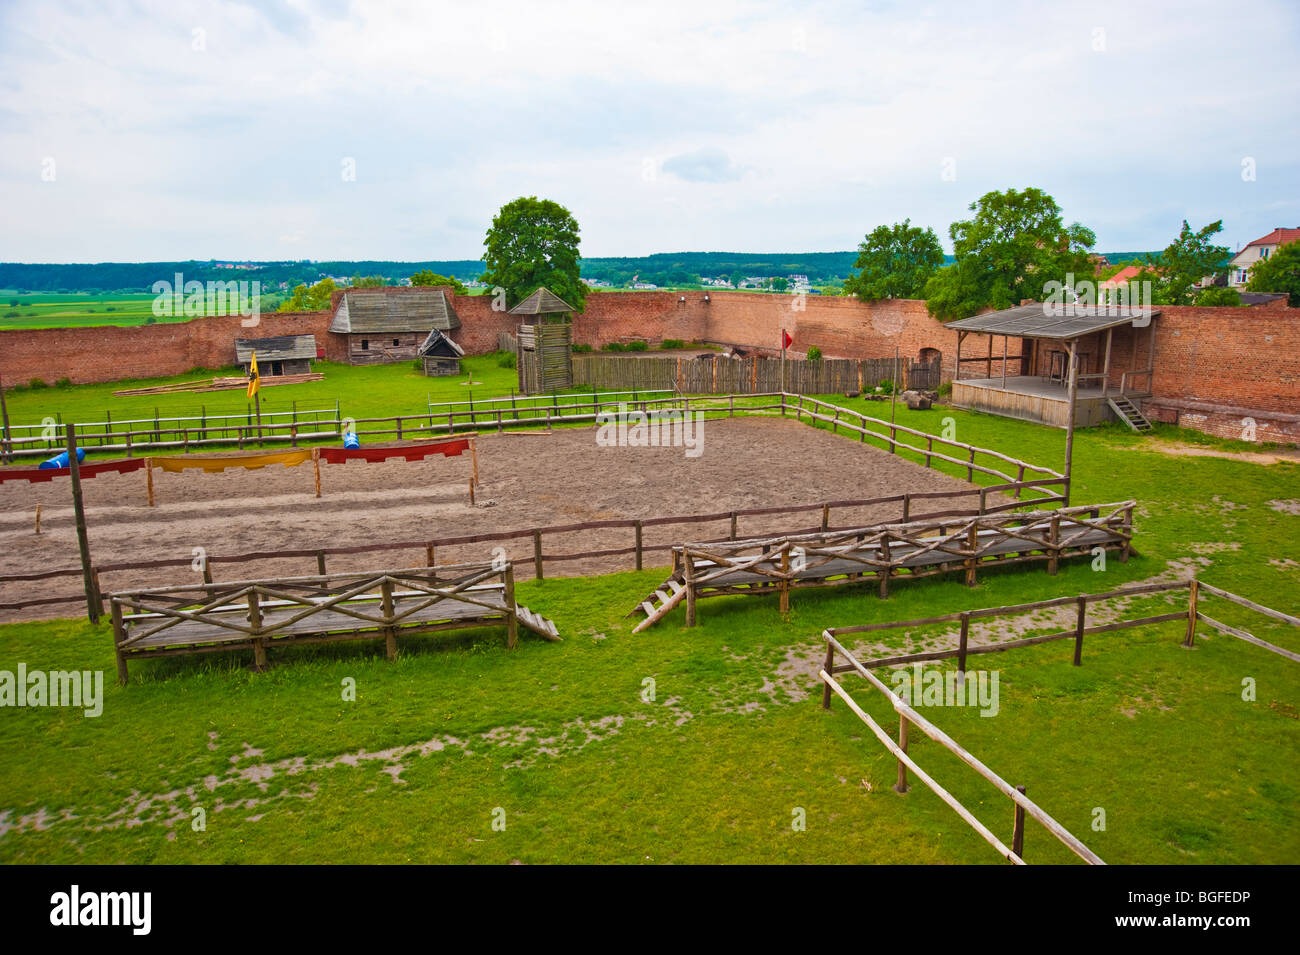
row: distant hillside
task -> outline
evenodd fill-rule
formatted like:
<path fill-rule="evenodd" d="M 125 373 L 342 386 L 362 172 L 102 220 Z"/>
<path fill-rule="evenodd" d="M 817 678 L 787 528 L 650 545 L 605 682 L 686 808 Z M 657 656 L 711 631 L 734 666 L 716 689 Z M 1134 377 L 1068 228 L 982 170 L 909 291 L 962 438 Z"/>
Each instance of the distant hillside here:
<path fill-rule="evenodd" d="M 148 292 L 156 281 L 172 282 L 177 272 L 187 281 L 260 281 L 265 292 L 316 282 L 325 277 L 381 276 L 394 285 L 424 268 L 468 282 L 482 275 L 483 265 L 479 260 L 435 260 L 412 262 L 374 260 L 352 261 L 290 261 L 249 263 L 226 260 L 174 262 L 53 264 L 0 263 L 0 289 L 36 292 Z M 622 287 L 634 280 L 661 286 L 696 285 L 702 279 L 806 275 L 812 285 L 839 282 L 851 274 L 858 252 L 854 251 L 796 253 L 672 252 L 636 257 L 592 257 L 581 260 L 582 277 Z M 1137 252 L 1103 253 L 1112 264 L 1156 253 Z"/>

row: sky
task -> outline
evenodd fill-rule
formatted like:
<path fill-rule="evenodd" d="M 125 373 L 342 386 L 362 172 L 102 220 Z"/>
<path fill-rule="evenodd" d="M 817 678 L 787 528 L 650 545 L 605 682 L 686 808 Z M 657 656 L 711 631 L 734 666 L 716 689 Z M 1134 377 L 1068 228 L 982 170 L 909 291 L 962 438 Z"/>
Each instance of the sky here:
<path fill-rule="evenodd" d="M 1164 248 L 1187 218 L 1195 228 L 1222 218 L 1221 242 L 1233 250 L 1279 226 L 1300 225 L 1300 3 L 1258 0 L 1241 9 L 1219 3 L 955 3 L 595 2 L 456 3 L 323 0 L 245 2 L 0 0 L 0 260 L 28 262 L 333 259 L 477 259 L 494 212 L 521 194 L 553 199 L 573 211 L 587 257 L 673 251 L 805 252 L 853 249 L 873 227 L 904 220 L 934 229 L 950 252 L 948 226 L 986 191 L 1036 186 L 1056 197 L 1065 218 L 1095 230 L 1098 252 Z"/>

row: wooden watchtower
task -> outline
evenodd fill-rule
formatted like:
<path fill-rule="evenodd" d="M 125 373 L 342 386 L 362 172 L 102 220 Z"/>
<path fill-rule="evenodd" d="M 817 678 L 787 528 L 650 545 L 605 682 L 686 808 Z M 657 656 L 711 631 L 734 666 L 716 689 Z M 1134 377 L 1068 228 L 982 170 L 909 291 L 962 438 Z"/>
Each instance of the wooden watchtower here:
<path fill-rule="evenodd" d="M 544 287 L 540 288 L 509 311 L 510 315 L 520 316 L 523 323 L 517 326 L 516 364 L 520 391 L 525 394 L 538 394 L 566 389 L 572 387 L 572 325 L 569 317 L 574 308 Z"/>

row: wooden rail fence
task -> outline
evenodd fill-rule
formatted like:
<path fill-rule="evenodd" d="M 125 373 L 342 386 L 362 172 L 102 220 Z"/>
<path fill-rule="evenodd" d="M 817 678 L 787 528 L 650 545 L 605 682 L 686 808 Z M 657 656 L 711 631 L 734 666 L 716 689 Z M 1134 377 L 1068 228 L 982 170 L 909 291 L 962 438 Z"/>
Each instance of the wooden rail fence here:
<path fill-rule="evenodd" d="M 818 675 L 823 683 L 822 708 L 830 710 L 833 694 L 839 696 L 898 760 L 896 792 L 908 792 L 907 775 L 909 770 L 1005 858 L 1014 864 L 1023 864 L 1024 815 L 1032 817 L 1085 862 L 1103 864 L 1100 858 L 1025 795 L 1025 786 L 1013 787 L 919 713 L 870 671 L 877 669 L 936 660 L 957 659 L 958 680 L 964 682 L 969 657 L 1062 640 L 1074 641 L 1072 664 L 1081 667 L 1085 636 L 1175 621 L 1187 622 L 1181 646 L 1194 647 L 1197 622 L 1295 662 L 1300 662 L 1300 654 L 1278 647 L 1246 631 L 1213 620 L 1199 609 L 1200 594 L 1206 593 L 1299 628 L 1300 618 L 1264 606 L 1193 578 L 1189 580 L 1125 587 L 1107 592 L 1069 596 L 1010 606 L 976 609 L 923 618 L 826 629 L 822 634 L 827 646 L 824 664 Z M 928 774 L 908 754 L 910 729 L 914 726 L 962 760 L 1015 804 L 1012 848 L 1008 847 L 963 805 Z M 843 636 L 920 627 L 945 623 L 959 623 L 959 644 L 954 648 L 888 656 L 862 662 L 840 642 Z M 994 618 L 1068 606 L 1076 607 L 1075 625 L 1067 630 L 990 644 L 970 645 L 969 634 L 971 620 Z M 1188 591 L 1188 605 L 1182 610 L 1090 625 L 1086 622 L 1089 605 L 1116 599 L 1182 591 Z M 835 677 L 848 673 L 858 674 L 887 699 L 900 718 L 897 743 L 852 697 Z"/>
<path fill-rule="evenodd" d="M 940 360 L 920 363 L 895 358 L 798 360 L 786 359 L 783 377 L 780 359 L 758 357 L 734 358 L 721 355 L 694 357 L 659 357 L 598 354 L 572 356 L 573 384 L 622 389 L 670 388 L 687 395 L 759 394 L 783 391 L 796 394 L 825 394 L 869 391 L 889 380 L 902 388 L 938 389 L 941 379 Z"/>

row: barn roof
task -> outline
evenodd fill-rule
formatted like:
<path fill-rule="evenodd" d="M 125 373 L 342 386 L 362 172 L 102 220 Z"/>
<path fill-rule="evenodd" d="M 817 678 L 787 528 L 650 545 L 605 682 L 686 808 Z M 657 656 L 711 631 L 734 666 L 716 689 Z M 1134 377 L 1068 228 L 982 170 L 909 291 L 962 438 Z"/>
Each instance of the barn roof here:
<path fill-rule="evenodd" d="M 317 349 L 314 334 L 270 337 L 255 339 L 235 339 L 236 362 L 244 365 L 251 360 L 251 355 L 255 351 L 260 362 L 276 360 L 303 359 L 315 360 L 317 356 Z"/>
<path fill-rule="evenodd" d="M 1033 303 L 946 323 L 949 329 L 980 334 L 1056 340 L 1068 340 L 1133 322 L 1134 314 L 1122 314 L 1126 310 L 1116 306 L 1046 305 L 1042 303 Z M 1158 308 L 1150 311 L 1152 318 L 1160 314 Z"/>
<path fill-rule="evenodd" d="M 418 356 L 423 357 L 429 355 L 450 357 L 454 356 L 463 358 L 464 352 L 461 347 L 438 329 L 434 327 L 418 350 Z"/>
<path fill-rule="evenodd" d="M 439 289 L 395 290 L 380 289 L 370 290 L 353 290 L 349 289 L 340 299 L 329 330 L 336 333 L 351 334 L 362 333 L 419 332 L 427 333 L 432 327 L 445 331 L 460 327 L 460 320 L 443 291 Z"/>
<path fill-rule="evenodd" d="M 574 308 L 545 287 L 539 287 L 536 291 L 509 311 L 513 315 L 532 315 L 574 311 Z"/>

